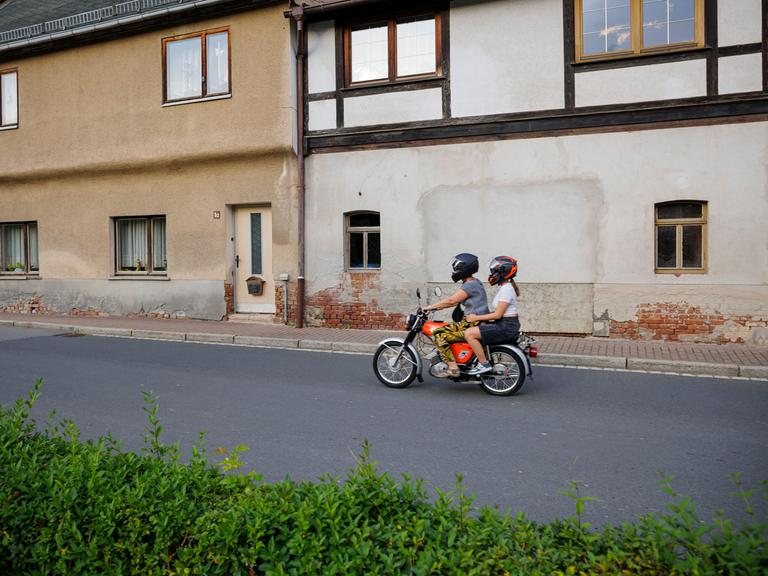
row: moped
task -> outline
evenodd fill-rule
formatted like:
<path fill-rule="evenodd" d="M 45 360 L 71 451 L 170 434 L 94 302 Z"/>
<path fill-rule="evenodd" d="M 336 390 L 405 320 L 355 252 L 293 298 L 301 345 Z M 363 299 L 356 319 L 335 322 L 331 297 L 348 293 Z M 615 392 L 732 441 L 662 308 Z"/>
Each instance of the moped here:
<path fill-rule="evenodd" d="M 537 358 L 538 350 L 535 338 L 521 333 L 516 340 L 485 347 L 487 357 L 494 367 L 490 372 L 478 375 L 467 374 L 477 363 L 477 357 L 466 342 L 453 343 L 451 349 L 460 371 L 458 376 L 442 376 L 446 367 L 434 343 L 434 333 L 449 322 L 429 320 L 429 313 L 421 309 L 421 294 L 418 288 L 416 294 L 419 303 L 416 313 L 408 315 L 406 324 L 407 332 L 405 338 L 388 338 L 379 343 L 373 358 L 373 369 L 380 382 L 391 388 L 405 388 L 415 380 L 423 382 L 422 370 L 425 363 L 429 362 L 429 373 L 434 377 L 447 378 L 454 381 L 476 383 L 490 395 L 510 396 L 519 391 L 528 376 L 532 377 L 531 358 Z M 435 296 L 441 297 L 440 287 L 435 287 Z"/>

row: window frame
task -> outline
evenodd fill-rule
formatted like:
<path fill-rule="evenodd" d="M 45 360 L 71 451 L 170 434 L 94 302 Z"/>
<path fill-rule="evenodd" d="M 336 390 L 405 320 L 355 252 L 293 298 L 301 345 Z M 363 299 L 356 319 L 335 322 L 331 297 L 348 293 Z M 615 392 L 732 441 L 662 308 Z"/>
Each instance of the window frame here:
<path fill-rule="evenodd" d="M 694 0 L 694 41 L 648 47 L 643 47 L 643 19 L 642 14 L 643 0 L 630 0 L 630 50 L 596 54 L 583 54 L 583 0 L 574 0 L 575 56 L 577 62 L 587 62 L 618 59 L 672 52 L 687 51 L 705 47 L 705 31 L 704 26 L 705 14 L 704 0 Z"/>
<path fill-rule="evenodd" d="M 15 129 L 17 129 L 19 125 L 19 79 L 18 68 L 10 68 L 8 69 L 0 70 L 0 77 L 11 74 L 16 74 L 16 97 L 15 101 L 16 105 L 16 122 L 12 124 L 2 124 L 3 102 L 2 82 L 0 79 L 0 131 Z"/>
<path fill-rule="evenodd" d="M 165 277 L 168 275 L 167 254 L 167 215 L 160 214 L 145 216 L 121 216 L 112 218 L 114 231 L 114 248 L 113 252 L 114 262 L 114 276 L 138 277 L 157 276 Z M 147 224 L 147 263 L 146 270 L 120 270 L 121 245 L 119 222 L 129 220 L 144 220 Z M 166 223 L 166 244 L 165 249 L 166 255 L 165 270 L 154 271 L 153 232 L 153 223 L 154 219 L 163 219 Z"/>
<path fill-rule="evenodd" d="M 367 210 L 357 210 L 344 213 L 344 269 L 349 272 L 367 272 L 365 273 L 380 272 L 382 269 L 382 263 L 377 267 L 368 267 L 368 233 L 378 233 L 381 242 L 381 213 L 377 211 Z M 363 267 L 352 267 L 350 262 L 351 254 L 351 233 L 363 233 Z M 379 216 L 379 226 L 351 226 L 351 217 L 365 214 L 374 214 Z M 381 261 L 381 245 L 380 243 L 379 258 Z"/>
<path fill-rule="evenodd" d="M 231 29 L 227 26 L 207 30 L 166 37 L 162 39 L 162 67 L 163 89 L 163 104 L 166 105 L 212 100 L 228 97 L 232 96 L 232 66 Z M 201 72 L 202 76 L 201 95 L 184 98 L 168 99 L 168 45 L 173 42 L 186 40 L 191 38 L 200 38 L 201 46 Z M 228 91 L 209 94 L 207 92 L 207 79 L 208 75 L 207 60 L 207 36 L 227 32 L 227 41 Z"/>
<path fill-rule="evenodd" d="M 39 275 L 39 226 L 37 221 L 28 221 L 0 222 L 0 275 L 14 276 L 25 275 Z M 6 270 L 7 263 L 5 262 L 3 254 L 4 254 L 3 245 L 4 239 L 3 228 L 6 226 L 17 226 L 24 225 L 23 237 L 24 249 L 24 270 L 21 272 L 17 272 Z M 38 262 L 38 270 L 30 270 L 29 226 L 33 224 L 38 227 L 38 252 L 37 256 Z"/>
<path fill-rule="evenodd" d="M 708 233 L 707 229 L 708 215 L 708 202 L 697 200 L 676 200 L 657 203 L 653 205 L 654 215 L 654 229 L 653 233 L 654 243 L 654 274 L 671 274 L 675 275 L 688 274 L 706 274 L 708 270 Z M 683 259 L 682 253 L 683 249 L 682 228 L 687 225 L 696 225 L 701 226 L 701 234 L 702 266 L 697 268 L 682 267 Z M 676 231 L 675 250 L 675 268 L 658 268 L 658 231 L 660 226 L 675 226 Z M 684 203 L 700 205 L 702 210 L 700 218 L 680 218 L 658 219 L 658 207 Z"/>
<path fill-rule="evenodd" d="M 362 20 L 349 21 L 343 24 L 343 84 L 345 88 L 357 88 L 371 86 L 379 86 L 423 80 L 431 80 L 443 78 L 443 56 L 442 9 L 426 7 L 415 11 L 399 11 L 395 17 L 391 15 L 374 17 Z M 420 18 L 426 19 L 434 18 L 435 26 L 435 72 L 401 76 L 397 76 L 397 23 Z M 387 26 L 388 34 L 388 78 L 352 82 L 352 56 L 351 35 L 353 30 L 377 25 Z"/>

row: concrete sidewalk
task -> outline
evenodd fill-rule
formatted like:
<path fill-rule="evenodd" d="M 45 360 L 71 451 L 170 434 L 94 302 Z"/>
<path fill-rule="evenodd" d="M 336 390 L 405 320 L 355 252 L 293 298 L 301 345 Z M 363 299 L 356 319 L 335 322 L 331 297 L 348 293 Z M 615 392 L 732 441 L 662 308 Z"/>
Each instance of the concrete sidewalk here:
<path fill-rule="evenodd" d="M 320 328 L 297 329 L 290 326 L 261 322 L 218 321 L 116 317 L 42 316 L 0 313 L 0 325 L 51 329 L 81 334 L 238 345 L 372 354 L 380 341 L 391 335 L 403 336 L 405 332 Z M 671 342 L 652 342 L 584 337 L 540 336 L 537 364 L 577 367 L 619 369 L 748 378 L 768 380 L 768 348 L 734 344 L 698 344 Z"/>

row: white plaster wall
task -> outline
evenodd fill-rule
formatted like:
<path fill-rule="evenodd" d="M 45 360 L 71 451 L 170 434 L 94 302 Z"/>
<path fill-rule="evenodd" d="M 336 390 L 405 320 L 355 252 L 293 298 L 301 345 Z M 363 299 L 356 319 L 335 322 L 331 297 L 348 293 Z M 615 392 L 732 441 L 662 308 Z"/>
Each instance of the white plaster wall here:
<path fill-rule="evenodd" d="M 762 34 L 762 19 L 761 0 L 727 0 L 718 2 L 718 46 L 725 46 L 761 42 Z"/>
<path fill-rule="evenodd" d="M 616 104 L 700 96 L 706 95 L 706 60 L 697 60 L 577 73 L 575 77 L 575 94 L 577 106 L 586 106 Z"/>
<path fill-rule="evenodd" d="M 427 282 L 447 282 L 450 258 L 457 252 L 472 251 L 484 262 L 498 253 L 511 254 L 520 260 L 519 280 L 537 293 L 528 297 L 529 330 L 591 331 L 594 308 L 592 285 L 611 286 L 632 286 L 695 296 L 704 286 L 717 287 L 720 294 L 731 294 L 728 287 L 753 286 L 756 294 L 768 294 L 768 166 L 768 122 L 706 127 L 698 127 L 355 152 L 309 156 L 307 221 L 307 273 L 309 293 L 339 285 L 343 276 L 343 212 L 370 209 L 381 213 L 382 237 L 381 306 L 402 306 L 402 293 Z M 654 203 L 682 199 L 708 201 L 708 274 L 672 276 L 654 274 Z M 548 286 L 548 299 L 537 298 L 539 286 Z"/>
<path fill-rule="evenodd" d="M 719 94 L 758 91 L 762 90 L 762 53 L 751 54 L 718 58 L 718 69 Z"/>
<path fill-rule="evenodd" d="M 442 118 L 442 90 L 438 88 L 386 93 L 367 96 L 352 97 L 344 99 L 344 126 L 347 127 L 438 119 Z"/>
<path fill-rule="evenodd" d="M 335 21 L 327 21 L 325 22 L 312 23 L 308 26 L 307 43 L 307 73 L 308 89 L 309 93 L 314 93 L 334 91 L 336 87 Z"/>
<path fill-rule="evenodd" d="M 309 120 L 308 124 L 309 130 L 323 130 L 336 128 L 336 99 L 329 99 L 327 100 L 314 101 L 308 103 L 309 116 Z"/>
<path fill-rule="evenodd" d="M 560 0 L 499 0 L 492 2 L 457 1 L 452 3 L 450 26 L 452 116 L 456 117 L 562 108 L 564 104 L 563 22 L 563 8 Z"/>

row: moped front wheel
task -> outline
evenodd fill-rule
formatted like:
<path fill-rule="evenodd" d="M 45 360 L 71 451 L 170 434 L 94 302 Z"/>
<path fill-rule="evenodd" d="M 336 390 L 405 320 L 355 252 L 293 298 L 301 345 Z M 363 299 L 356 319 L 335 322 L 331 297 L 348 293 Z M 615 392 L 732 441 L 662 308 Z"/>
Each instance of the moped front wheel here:
<path fill-rule="evenodd" d="M 526 368 L 522 360 L 516 355 L 502 348 L 491 348 L 490 357 L 494 366 L 493 371 L 480 375 L 480 387 L 487 393 L 492 395 L 507 396 L 513 395 L 521 389 L 525 381 L 526 375 Z"/>
<path fill-rule="evenodd" d="M 382 343 L 375 352 L 373 359 L 373 369 L 378 379 L 387 386 L 393 388 L 404 388 L 410 385 L 417 376 L 417 359 L 412 350 L 399 341 L 388 341 Z"/>

